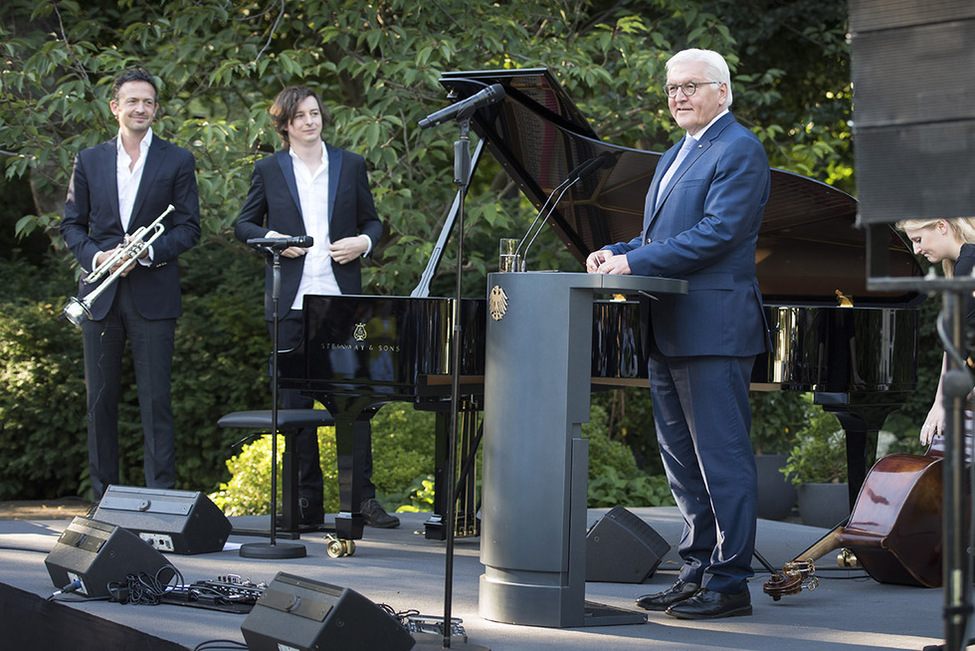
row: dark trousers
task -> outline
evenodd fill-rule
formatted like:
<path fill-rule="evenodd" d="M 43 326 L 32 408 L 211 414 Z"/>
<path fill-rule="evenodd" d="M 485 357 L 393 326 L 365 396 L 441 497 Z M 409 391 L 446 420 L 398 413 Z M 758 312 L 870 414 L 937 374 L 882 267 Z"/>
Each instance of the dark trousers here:
<path fill-rule="evenodd" d="M 298 490 L 299 498 L 307 499 L 311 505 L 321 505 L 323 501 L 324 482 L 320 462 L 317 432 L 316 428 L 303 428 L 295 434 L 293 439 L 298 461 Z M 375 487 L 371 481 L 373 465 L 371 445 L 371 425 L 369 421 L 355 421 L 355 441 L 363 443 L 354 447 L 353 462 L 360 471 L 364 481 L 361 489 L 362 501 L 374 498 L 376 494 Z M 301 311 L 292 310 L 285 319 L 279 321 L 279 342 L 278 347 L 280 351 L 288 350 L 298 345 L 303 337 L 303 320 Z M 309 409 L 314 407 L 314 399 L 294 389 L 280 389 L 278 393 L 280 407 L 284 409 Z M 268 323 L 269 332 L 273 335 L 273 323 Z"/>
<path fill-rule="evenodd" d="M 152 488 L 175 488 L 175 447 L 173 417 L 171 406 L 171 372 L 176 319 L 149 320 L 142 317 L 134 307 L 128 280 L 122 277 L 118 282 L 114 303 L 106 317 L 100 321 L 87 321 L 82 324 L 88 409 L 87 421 L 90 475 L 95 500 L 100 500 L 108 484 L 119 484 L 118 409 L 122 360 L 127 338 L 131 345 L 144 439 L 144 469 L 146 486 Z"/>
<path fill-rule="evenodd" d="M 754 357 L 666 357 L 651 343 L 649 370 L 652 401 L 660 451 L 672 492 L 684 519 L 684 528 L 678 549 L 684 563 L 679 577 L 686 581 L 700 584 L 718 592 L 734 594 L 747 590 L 747 579 L 752 576 L 751 563 L 754 548 L 757 512 L 757 489 L 754 457 L 749 438 L 751 420 L 748 391 Z"/>

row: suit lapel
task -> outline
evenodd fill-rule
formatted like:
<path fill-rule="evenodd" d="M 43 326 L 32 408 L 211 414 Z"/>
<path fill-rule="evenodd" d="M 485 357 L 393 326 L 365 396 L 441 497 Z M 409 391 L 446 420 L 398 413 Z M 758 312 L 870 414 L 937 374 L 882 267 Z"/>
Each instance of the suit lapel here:
<path fill-rule="evenodd" d="M 655 215 L 654 206 L 658 204 L 656 197 L 659 190 L 660 183 L 666 170 L 670 165 L 679 150 L 679 144 L 670 148 L 662 155 L 657 164 L 647 196 L 645 200 L 644 219 L 644 237 Z"/>
<path fill-rule="evenodd" d="M 141 179 L 139 183 L 139 188 L 133 206 L 132 215 L 129 226 L 131 230 L 141 226 L 148 226 L 157 216 L 143 214 L 142 210 L 146 197 L 165 158 L 168 147 L 168 143 L 154 136 L 147 152 Z"/>
<path fill-rule="evenodd" d="M 333 146 L 326 144 L 328 159 L 328 177 L 329 177 L 327 217 L 327 221 L 331 226 L 334 204 L 338 192 L 339 180 L 343 159 L 342 150 Z"/>
<path fill-rule="evenodd" d="M 301 213 L 301 205 L 298 193 L 293 164 L 289 151 L 286 149 L 274 153 L 285 180 L 286 184 L 296 206 L 300 215 Z"/>
<path fill-rule="evenodd" d="M 101 159 L 96 167 L 97 169 L 104 170 L 107 176 L 102 187 L 104 191 L 108 193 L 107 204 L 111 206 L 114 219 L 121 230 L 121 224 L 120 211 L 118 199 L 117 154 L 117 137 L 107 142 L 103 143 L 98 150 L 98 154 Z"/>
<path fill-rule="evenodd" d="M 664 202 L 685 173 L 710 145 L 710 141 L 702 138 L 691 150 L 686 156 L 674 173 L 667 186 L 663 191 L 663 195 L 660 200 L 656 203 L 658 212 Z M 683 139 L 675 148 L 674 157 L 684 143 Z M 690 137 L 685 135 L 685 138 Z"/>
<path fill-rule="evenodd" d="M 698 141 L 697 145 L 685 158 L 664 190 L 664 194 L 659 202 L 654 201 L 663 174 L 655 174 L 645 207 L 644 228 L 644 240 L 651 225 L 671 192 L 693 164 L 710 148 L 713 140 L 717 139 L 727 126 L 734 122 L 733 115 L 729 112 L 712 125 Z M 676 156 L 684 139 L 666 152 L 658 165 L 658 169 L 666 171 L 667 167 L 660 167 L 660 165 L 669 164 Z M 655 204 L 657 209 L 653 210 Z"/>

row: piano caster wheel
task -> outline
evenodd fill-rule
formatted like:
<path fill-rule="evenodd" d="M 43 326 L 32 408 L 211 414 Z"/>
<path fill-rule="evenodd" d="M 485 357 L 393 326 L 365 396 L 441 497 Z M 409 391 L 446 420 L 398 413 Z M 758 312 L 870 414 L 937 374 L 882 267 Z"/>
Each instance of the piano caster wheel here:
<path fill-rule="evenodd" d="M 329 557 L 334 558 L 339 558 L 353 555 L 355 551 L 355 544 L 353 540 L 349 539 L 339 539 L 333 534 L 329 534 L 325 536 L 327 543 L 326 551 Z"/>

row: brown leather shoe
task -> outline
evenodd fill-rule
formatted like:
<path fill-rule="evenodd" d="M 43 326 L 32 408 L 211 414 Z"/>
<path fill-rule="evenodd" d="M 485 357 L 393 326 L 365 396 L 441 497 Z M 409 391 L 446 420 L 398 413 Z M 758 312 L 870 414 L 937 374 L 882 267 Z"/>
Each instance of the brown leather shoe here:
<path fill-rule="evenodd" d="M 714 591 L 704 588 L 695 593 L 692 597 L 675 604 L 666 610 L 666 614 L 679 619 L 712 619 L 736 616 L 751 615 L 753 611 L 748 591 L 736 594 L 727 594 Z"/>
<path fill-rule="evenodd" d="M 672 605 L 692 597 L 700 588 L 699 584 L 687 582 L 681 579 L 677 579 L 667 590 L 661 592 L 642 595 L 636 599 L 636 605 L 641 608 L 653 611 L 665 611 Z"/>

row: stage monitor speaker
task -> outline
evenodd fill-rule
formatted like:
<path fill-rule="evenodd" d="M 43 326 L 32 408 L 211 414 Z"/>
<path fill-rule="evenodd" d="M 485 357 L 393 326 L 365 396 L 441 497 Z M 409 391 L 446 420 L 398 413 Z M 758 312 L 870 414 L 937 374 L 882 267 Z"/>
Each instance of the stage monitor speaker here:
<path fill-rule="evenodd" d="M 152 577 L 170 563 L 163 555 L 136 535 L 124 528 L 78 516 L 73 519 L 62 533 L 44 562 L 56 588 L 62 589 L 77 580 L 80 584 L 73 592 L 90 597 L 103 597 L 109 595 L 108 584 L 115 582 L 124 582 L 127 575 L 144 573 Z"/>
<path fill-rule="evenodd" d="M 914 218 L 964 216 L 975 215 L 975 101 L 975 74 L 975 4 L 970 0 L 934 0 L 926 2 L 899 0 L 851 0 L 850 13 L 852 77 L 854 92 L 854 141 L 860 221 L 867 224 Z"/>
<path fill-rule="evenodd" d="M 640 518 L 622 507 L 618 506 L 610 510 L 591 527 L 587 534 L 586 559 L 586 580 L 595 582 L 640 583 L 652 576 L 660 562 L 672 546 Z"/>
<path fill-rule="evenodd" d="M 117 486 L 108 487 L 91 519 L 121 526 L 136 534 L 159 551 L 180 554 L 195 554 L 221 551 L 233 528 L 227 518 L 205 494 L 199 492 Z"/>
<path fill-rule="evenodd" d="M 361 595 L 351 590 L 279 572 L 268 586 L 242 624 L 241 629 L 249 651 L 279 651 L 284 648 L 293 651 L 398 651 L 411 649 L 416 642 L 406 628 L 379 607 Z"/>

